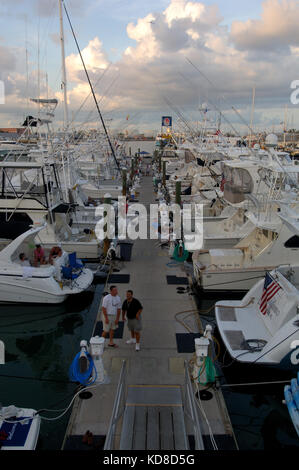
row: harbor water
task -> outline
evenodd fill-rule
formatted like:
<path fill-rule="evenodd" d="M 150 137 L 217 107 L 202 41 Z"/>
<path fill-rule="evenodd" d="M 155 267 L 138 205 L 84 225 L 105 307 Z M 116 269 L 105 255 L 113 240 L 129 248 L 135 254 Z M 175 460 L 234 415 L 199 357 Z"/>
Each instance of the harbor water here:
<path fill-rule="evenodd" d="M 276 370 L 265 370 L 261 371 L 257 368 L 249 371 L 246 365 L 241 367 L 232 361 L 225 349 L 223 343 L 220 341 L 220 357 L 216 362 L 217 374 L 222 386 L 222 391 L 226 404 L 239 449 L 244 451 L 290 449 L 299 449 L 299 441 L 288 411 L 287 406 L 283 404 L 284 396 L 284 384 L 289 383 L 293 375 Z M 196 299 L 199 309 L 206 312 L 213 306 L 215 302 L 223 300 L 223 294 L 215 293 L 212 298 L 207 299 L 197 294 Z M 217 333 L 215 317 L 212 312 L 207 316 L 201 314 L 201 319 L 204 326 L 208 324 L 212 325 L 217 339 L 221 339 Z M 240 299 L 240 294 L 228 293 L 225 298 Z M 240 385 L 229 388 L 229 384 Z M 268 381 L 274 384 L 260 384 Z M 283 382 L 278 384 L 273 382 Z"/>
<path fill-rule="evenodd" d="M 32 408 L 38 410 L 48 409 L 57 411 L 50 412 L 42 411 L 41 415 L 49 418 L 53 418 L 61 414 L 63 409 L 67 407 L 77 389 L 77 384 L 70 382 L 69 375 L 69 368 L 73 359 L 78 352 L 81 339 L 89 340 L 92 334 L 98 306 L 105 285 L 97 285 L 73 299 L 57 306 L 37 305 L 1 305 L 0 327 L 2 340 L 5 344 L 6 352 L 6 364 L 1 366 L 0 377 L 1 399 L 3 407 L 13 404 L 18 407 Z M 70 413 L 69 411 L 62 418 L 52 421 L 42 420 L 38 448 L 44 450 L 61 448 Z"/>
<path fill-rule="evenodd" d="M 151 157 L 155 149 L 155 141 L 127 141 L 126 143 L 125 141 L 125 146 L 127 155 L 129 155 L 130 154 L 130 150 L 131 148 L 131 155 L 134 156 L 140 149 L 140 152 L 147 152 Z"/>

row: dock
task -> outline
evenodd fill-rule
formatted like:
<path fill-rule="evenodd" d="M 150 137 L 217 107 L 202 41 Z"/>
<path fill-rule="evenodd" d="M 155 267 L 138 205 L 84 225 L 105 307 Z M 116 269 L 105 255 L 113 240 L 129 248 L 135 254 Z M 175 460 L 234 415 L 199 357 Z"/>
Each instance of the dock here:
<path fill-rule="evenodd" d="M 167 249 L 162 249 L 158 240 L 151 240 L 135 240 L 133 247 L 131 261 L 125 263 L 118 275 L 127 274 L 125 283 L 110 282 L 109 278 L 104 290 L 108 291 L 111 284 L 116 285 L 122 301 L 126 298 L 126 290 L 132 289 L 135 297 L 143 304 L 140 351 L 136 351 L 134 344 L 125 344 L 130 337 L 127 325 L 120 325 L 115 336 L 115 342 L 119 348 L 109 348 L 107 338 L 103 357 L 104 367 L 110 382 L 91 389 L 92 397 L 84 400 L 78 397 L 75 401 L 63 444 L 63 449 L 82 448 L 82 438 L 88 429 L 93 434 L 96 442 L 102 443 L 102 449 L 145 450 L 161 449 L 165 450 L 212 449 L 211 432 L 219 450 L 235 450 L 237 446 L 232 427 L 221 390 L 216 388 L 210 389 L 212 396 L 210 400 L 201 402 L 204 413 L 195 405 L 194 387 L 186 373 L 188 363 L 194 357 L 194 335 L 200 333 L 201 326 L 197 307 L 189 285 L 190 281 L 182 264 L 172 264 Z M 151 177 L 142 177 L 139 202 L 147 206 L 156 201 Z M 102 319 L 101 312 L 101 302 L 99 299 L 98 311 L 94 331 L 95 335 Z"/>

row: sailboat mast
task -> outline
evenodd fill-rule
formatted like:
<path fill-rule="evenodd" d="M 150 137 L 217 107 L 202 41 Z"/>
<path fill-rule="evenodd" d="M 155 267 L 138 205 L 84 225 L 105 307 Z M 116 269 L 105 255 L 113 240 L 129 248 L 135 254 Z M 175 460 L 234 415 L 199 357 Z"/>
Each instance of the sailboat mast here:
<path fill-rule="evenodd" d="M 67 95 L 67 81 L 66 74 L 65 57 L 64 36 L 63 22 L 62 5 L 62 0 L 58 0 L 59 4 L 60 26 L 60 35 L 61 47 L 62 69 L 62 87 L 64 95 L 64 128 L 66 129 L 68 128 L 69 120 L 68 116 Z"/>

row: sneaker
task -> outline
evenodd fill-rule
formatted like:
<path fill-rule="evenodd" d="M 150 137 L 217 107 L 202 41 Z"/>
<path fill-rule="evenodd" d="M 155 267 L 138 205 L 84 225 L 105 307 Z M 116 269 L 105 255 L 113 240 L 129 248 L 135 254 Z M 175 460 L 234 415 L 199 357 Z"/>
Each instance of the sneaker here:
<path fill-rule="evenodd" d="M 134 338 L 132 338 L 128 340 L 127 339 L 126 344 L 132 344 L 136 343 L 136 339 Z"/>
<path fill-rule="evenodd" d="M 140 349 L 140 343 L 136 343 L 136 351 L 139 351 Z"/>

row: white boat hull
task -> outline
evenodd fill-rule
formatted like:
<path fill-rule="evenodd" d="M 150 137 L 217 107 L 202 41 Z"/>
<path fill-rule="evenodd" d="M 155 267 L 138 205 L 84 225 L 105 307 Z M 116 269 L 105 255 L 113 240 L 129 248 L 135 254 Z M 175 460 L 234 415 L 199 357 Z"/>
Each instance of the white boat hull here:
<path fill-rule="evenodd" d="M 200 288 L 204 291 L 246 291 L 250 289 L 260 280 L 264 278 L 267 271 L 271 271 L 274 267 L 259 267 L 248 269 L 244 268 L 224 270 L 214 270 L 200 271 L 200 275 L 197 279 Z"/>
<path fill-rule="evenodd" d="M 80 276 L 72 282 L 71 286 L 65 285 L 61 288 L 59 283 L 52 277 L 47 277 L 43 278 L 39 277 L 31 277 L 25 278 L 21 276 L 10 276 L 0 275 L 0 302 L 5 303 L 31 303 L 54 304 L 58 304 L 63 302 L 71 295 L 80 293 L 88 288 L 91 284 L 93 280 L 93 274 L 89 269 L 84 269 Z"/>

